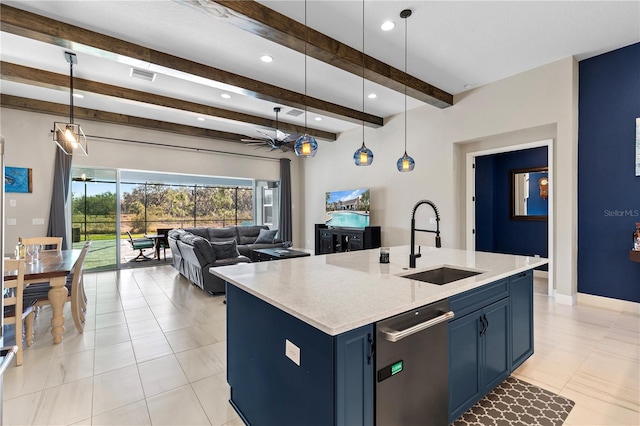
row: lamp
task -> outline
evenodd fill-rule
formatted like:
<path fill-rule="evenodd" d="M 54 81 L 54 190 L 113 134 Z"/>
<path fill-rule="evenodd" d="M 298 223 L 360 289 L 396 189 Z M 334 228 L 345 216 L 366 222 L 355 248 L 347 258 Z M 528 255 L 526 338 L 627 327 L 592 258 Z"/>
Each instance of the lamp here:
<path fill-rule="evenodd" d="M 297 156 L 305 158 L 310 158 L 316 155 L 318 148 L 318 144 L 315 138 L 314 138 L 308 134 L 307 121 L 307 106 L 305 100 L 305 134 L 297 139 L 294 145 L 294 150 Z M 304 18 L 305 30 L 305 63 L 304 67 L 305 71 L 305 99 L 307 94 L 307 29 L 307 4 L 305 0 Z"/>
<path fill-rule="evenodd" d="M 373 152 L 366 147 L 364 139 L 365 125 L 363 118 L 362 129 L 362 138 L 363 140 L 361 148 L 357 149 L 354 154 L 353 159 L 356 166 L 368 166 L 372 164 L 373 160 Z M 365 90 L 365 51 L 364 47 L 365 39 L 365 4 L 363 0 L 362 11 L 363 16 L 362 37 L 363 42 L 362 53 L 362 109 L 363 115 L 365 108 L 365 98 L 364 94 Z"/>
<path fill-rule="evenodd" d="M 88 156 L 88 147 L 86 137 L 80 125 L 74 124 L 73 85 L 73 65 L 77 63 L 77 58 L 75 53 L 65 52 L 65 59 L 70 65 L 70 118 L 68 123 L 60 122 L 54 122 L 53 139 L 61 150 L 67 155 L 71 155 L 75 152 L 80 152 Z"/>
<path fill-rule="evenodd" d="M 415 161 L 407 153 L 406 144 L 407 146 L 407 91 L 406 84 L 404 85 L 405 107 L 404 121 L 405 133 L 405 148 L 404 155 L 398 159 L 397 163 L 397 167 L 398 171 L 403 172 L 409 172 L 413 170 L 415 166 Z M 407 23 L 406 19 L 411 16 L 412 12 L 410 9 L 405 9 L 400 13 L 400 17 L 405 20 L 405 68 L 404 72 L 407 73 Z"/>

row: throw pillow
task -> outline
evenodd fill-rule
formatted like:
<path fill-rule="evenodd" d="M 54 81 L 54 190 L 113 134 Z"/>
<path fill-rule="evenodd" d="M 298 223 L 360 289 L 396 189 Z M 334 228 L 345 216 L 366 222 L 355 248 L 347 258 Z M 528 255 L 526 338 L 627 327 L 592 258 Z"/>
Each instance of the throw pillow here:
<path fill-rule="evenodd" d="M 278 231 L 279 230 L 269 230 L 261 229 L 259 234 L 254 243 L 255 244 L 273 244 L 274 242 L 275 237 Z"/>
<path fill-rule="evenodd" d="M 215 259 L 223 259 L 232 258 L 240 256 L 240 255 L 237 249 L 237 245 L 235 239 L 230 241 L 222 242 L 209 242 L 215 254 Z"/>

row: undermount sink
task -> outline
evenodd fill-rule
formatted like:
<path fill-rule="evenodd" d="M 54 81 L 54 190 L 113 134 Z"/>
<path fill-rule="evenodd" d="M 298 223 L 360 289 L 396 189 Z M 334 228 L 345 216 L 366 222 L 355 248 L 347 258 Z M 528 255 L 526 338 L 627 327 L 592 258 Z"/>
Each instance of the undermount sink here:
<path fill-rule="evenodd" d="M 459 269 L 448 267 L 442 267 L 434 269 L 401 276 L 403 278 L 425 282 L 438 285 L 442 285 L 446 284 L 477 275 L 482 273 L 482 272 Z"/>

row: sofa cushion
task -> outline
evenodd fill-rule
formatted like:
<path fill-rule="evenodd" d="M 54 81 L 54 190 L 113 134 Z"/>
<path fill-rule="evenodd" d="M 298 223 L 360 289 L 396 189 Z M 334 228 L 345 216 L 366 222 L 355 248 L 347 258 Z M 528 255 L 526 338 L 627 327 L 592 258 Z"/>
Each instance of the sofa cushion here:
<path fill-rule="evenodd" d="M 212 250 L 208 240 L 205 238 L 192 234 L 187 233 L 182 236 L 180 241 L 181 241 L 185 244 L 193 246 L 195 252 L 200 254 L 206 265 L 214 262 L 216 258 L 214 251 Z"/>
<path fill-rule="evenodd" d="M 239 239 L 239 243 L 242 245 L 250 244 L 254 243 L 260 232 L 260 230 L 264 229 L 269 230 L 268 226 L 264 225 L 255 225 L 253 226 L 241 226 L 237 227 L 237 231 Z"/>
<path fill-rule="evenodd" d="M 184 230 L 193 234 L 199 236 L 203 238 L 208 239 L 209 235 L 208 230 L 210 228 L 200 227 L 198 228 L 184 228 Z"/>
<path fill-rule="evenodd" d="M 232 240 L 237 240 L 237 232 L 234 226 L 230 228 L 208 228 L 208 233 L 207 238 L 212 242 L 226 242 Z"/>
<path fill-rule="evenodd" d="M 210 245 L 213 250 L 214 255 L 216 260 L 224 259 L 233 258 L 240 256 L 237 248 L 237 244 L 235 240 L 224 242 L 210 242 Z"/>
<path fill-rule="evenodd" d="M 273 244 L 278 230 L 269 230 L 261 229 L 258 236 L 257 237 L 253 243 L 256 244 Z"/>

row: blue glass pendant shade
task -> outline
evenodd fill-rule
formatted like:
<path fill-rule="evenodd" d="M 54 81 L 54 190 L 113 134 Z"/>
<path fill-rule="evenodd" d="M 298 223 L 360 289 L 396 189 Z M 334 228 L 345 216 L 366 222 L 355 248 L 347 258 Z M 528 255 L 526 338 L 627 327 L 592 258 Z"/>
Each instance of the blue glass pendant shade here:
<path fill-rule="evenodd" d="M 412 157 L 408 156 L 406 152 L 406 150 L 404 154 L 397 162 L 397 167 L 398 171 L 403 172 L 408 172 L 413 170 L 415 166 L 415 162 Z"/>
<path fill-rule="evenodd" d="M 354 162 L 356 166 L 367 166 L 372 164 L 373 160 L 373 152 L 369 149 L 366 146 L 363 141 L 362 147 L 355 151 L 353 158 Z"/>
<path fill-rule="evenodd" d="M 312 137 L 306 134 L 297 139 L 294 146 L 294 150 L 297 156 L 305 158 L 311 158 L 315 156 L 317 152 L 318 148 L 318 144 L 315 138 Z"/>

